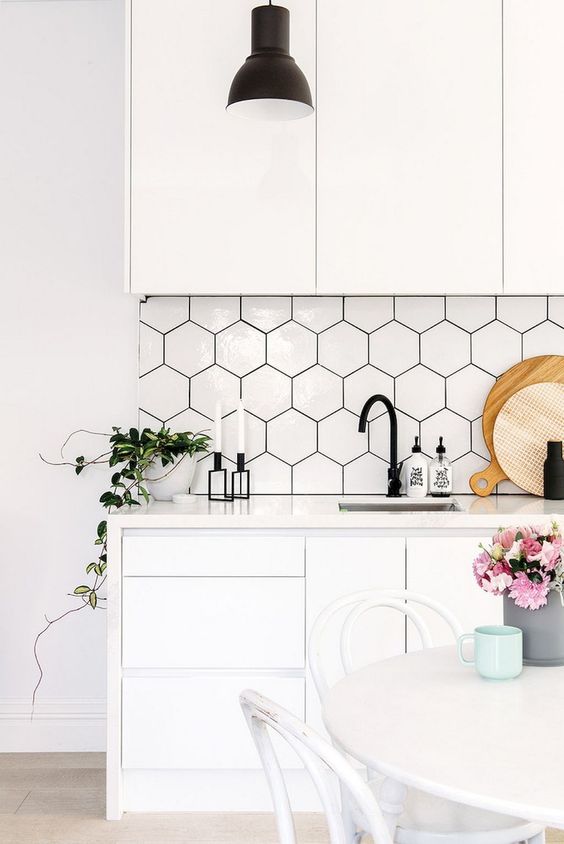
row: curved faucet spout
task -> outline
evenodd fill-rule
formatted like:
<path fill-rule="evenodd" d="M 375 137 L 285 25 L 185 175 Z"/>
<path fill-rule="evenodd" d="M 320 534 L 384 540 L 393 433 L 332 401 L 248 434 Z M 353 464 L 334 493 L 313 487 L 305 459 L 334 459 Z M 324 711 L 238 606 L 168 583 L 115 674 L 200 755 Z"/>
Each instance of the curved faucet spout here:
<path fill-rule="evenodd" d="M 401 487 L 400 472 L 400 468 L 397 463 L 397 416 L 393 405 L 389 398 L 382 394 L 375 394 L 366 401 L 361 412 L 358 430 L 363 434 L 366 430 L 368 419 L 368 415 L 374 404 L 380 402 L 385 406 L 389 416 L 390 424 L 390 465 L 388 471 L 388 497 L 399 497 Z"/>

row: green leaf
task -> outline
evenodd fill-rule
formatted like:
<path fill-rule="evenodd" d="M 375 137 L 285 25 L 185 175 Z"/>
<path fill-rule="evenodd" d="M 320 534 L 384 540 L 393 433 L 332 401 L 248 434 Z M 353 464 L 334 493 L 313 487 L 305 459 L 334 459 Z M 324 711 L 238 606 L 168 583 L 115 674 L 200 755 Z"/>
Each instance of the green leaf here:
<path fill-rule="evenodd" d="M 77 586 L 74 590 L 74 594 L 76 595 L 80 595 L 85 594 L 90 592 L 91 590 L 89 586 L 81 585 L 82 586 Z"/>
<path fill-rule="evenodd" d="M 86 568 L 86 573 L 88 574 L 95 568 L 97 564 L 95 562 L 91 562 Z"/>
<path fill-rule="evenodd" d="M 75 471 L 77 475 L 81 475 L 80 474 L 83 470 L 86 467 L 79 465 L 78 464 L 75 468 Z"/>
<path fill-rule="evenodd" d="M 89 597 L 89 601 L 92 608 L 93 609 L 95 609 L 97 605 L 97 596 L 95 591 L 91 591 Z"/>

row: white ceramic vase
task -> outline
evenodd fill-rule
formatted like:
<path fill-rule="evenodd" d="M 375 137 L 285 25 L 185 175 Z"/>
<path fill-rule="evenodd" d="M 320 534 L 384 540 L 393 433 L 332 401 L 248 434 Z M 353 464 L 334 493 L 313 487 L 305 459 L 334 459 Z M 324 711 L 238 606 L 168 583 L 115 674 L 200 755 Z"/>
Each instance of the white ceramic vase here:
<path fill-rule="evenodd" d="M 192 483 L 196 467 L 196 456 L 185 454 L 178 458 L 173 465 L 162 466 L 159 459 L 145 471 L 146 486 L 153 499 L 160 501 L 170 501 L 174 495 L 187 493 Z"/>

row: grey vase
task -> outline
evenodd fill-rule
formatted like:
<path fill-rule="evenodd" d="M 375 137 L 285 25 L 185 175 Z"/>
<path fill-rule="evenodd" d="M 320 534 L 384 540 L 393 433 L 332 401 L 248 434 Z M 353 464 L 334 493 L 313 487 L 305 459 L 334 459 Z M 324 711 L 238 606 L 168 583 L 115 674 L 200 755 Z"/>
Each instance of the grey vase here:
<path fill-rule="evenodd" d="M 504 595 L 504 623 L 521 629 L 523 633 L 523 664 L 542 666 L 564 666 L 564 610 L 559 592 L 551 591 L 548 596 L 548 602 L 546 606 L 534 611 L 518 607 L 513 600 Z"/>

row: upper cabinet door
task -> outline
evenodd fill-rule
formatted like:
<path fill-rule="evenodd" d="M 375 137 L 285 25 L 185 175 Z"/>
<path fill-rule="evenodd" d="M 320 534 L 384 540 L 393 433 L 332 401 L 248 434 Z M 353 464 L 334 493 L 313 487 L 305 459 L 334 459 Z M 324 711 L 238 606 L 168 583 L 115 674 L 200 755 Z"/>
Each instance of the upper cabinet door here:
<path fill-rule="evenodd" d="M 502 37 L 501 0 L 358 0 L 352 5 L 341 0 L 318 0 L 318 293 L 362 293 L 457 294 L 501 292 L 502 276 Z"/>
<path fill-rule="evenodd" d="M 315 121 L 313 117 L 283 123 L 248 120 L 227 114 L 225 108 L 231 80 L 250 52 L 251 0 L 216 0 L 207 3 L 194 0 L 129 0 L 131 53 L 130 106 L 130 263 L 128 289 L 139 294 L 313 293 L 315 282 Z M 291 26 L 291 52 L 313 86 L 315 79 L 315 0 L 290 0 Z"/>
<path fill-rule="evenodd" d="M 505 0 L 504 9 L 505 213 L 505 292 L 517 294 L 544 293 L 562 293 L 564 285 L 564 3 L 560 0 Z"/>

